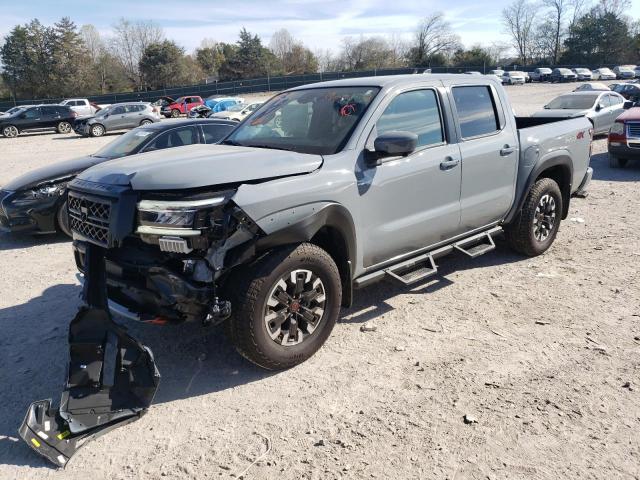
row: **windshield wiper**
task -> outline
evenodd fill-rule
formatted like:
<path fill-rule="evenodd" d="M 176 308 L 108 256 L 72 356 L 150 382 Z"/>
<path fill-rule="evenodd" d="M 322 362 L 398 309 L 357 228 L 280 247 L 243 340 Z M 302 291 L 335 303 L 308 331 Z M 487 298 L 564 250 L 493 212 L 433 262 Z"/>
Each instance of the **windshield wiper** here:
<path fill-rule="evenodd" d="M 276 146 L 265 144 L 250 144 L 245 146 L 255 148 L 271 149 L 289 151 L 293 151 L 293 149 L 291 148 L 287 148 L 283 146 Z"/>
<path fill-rule="evenodd" d="M 244 145 L 232 140 L 225 140 L 219 143 L 223 145 L 240 146 L 246 146 Z"/>

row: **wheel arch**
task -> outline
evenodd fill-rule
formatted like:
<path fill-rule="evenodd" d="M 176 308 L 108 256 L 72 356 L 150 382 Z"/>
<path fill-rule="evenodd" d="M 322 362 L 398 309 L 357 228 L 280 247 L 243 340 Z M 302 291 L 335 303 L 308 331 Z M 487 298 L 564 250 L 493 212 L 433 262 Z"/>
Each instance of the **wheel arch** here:
<path fill-rule="evenodd" d="M 353 294 L 353 278 L 352 270 L 357 254 L 355 226 L 351 215 L 345 207 L 336 203 L 330 203 L 311 210 L 314 212 L 304 217 L 260 238 L 256 243 L 256 249 L 257 253 L 281 246 L 305 242 L 310 242 L 324 249 L 335 261 L 339 271 L 342 282 L 342 304 L 347 307 L 351 305 Z"/>
<path fill-rule="evenodd" d="M 541 178 L 549 178 L 555 181 L 558 185 L 562 194 L 563 206 L 562 219 L 566 219 L 568 215 L 572 187 L 573 171 L 573 165 L 571 157 L 565 154 L 561 154 L 542 159 L 532 170 L 527 178 L 526 184 L 512 210 L 507 217 L 504 223 L 510 223 L 517 215 L 522 208 L 533 185 Z"/>

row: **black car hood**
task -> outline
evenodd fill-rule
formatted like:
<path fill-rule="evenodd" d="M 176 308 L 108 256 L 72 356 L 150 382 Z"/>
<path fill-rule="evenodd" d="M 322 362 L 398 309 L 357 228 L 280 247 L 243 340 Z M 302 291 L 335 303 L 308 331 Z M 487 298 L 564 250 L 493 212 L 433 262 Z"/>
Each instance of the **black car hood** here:
<path fill-rule="evenodd" d="M 33 188 L 39 184 L 77 175 L 86 169 L 102 162 L 110 160 L 109 158 L 86 156 L 76 159 L 60 162 L 30 171 L 12 180 L 8 183 L 2 186 L 3 190 L 18 191 Z"/>

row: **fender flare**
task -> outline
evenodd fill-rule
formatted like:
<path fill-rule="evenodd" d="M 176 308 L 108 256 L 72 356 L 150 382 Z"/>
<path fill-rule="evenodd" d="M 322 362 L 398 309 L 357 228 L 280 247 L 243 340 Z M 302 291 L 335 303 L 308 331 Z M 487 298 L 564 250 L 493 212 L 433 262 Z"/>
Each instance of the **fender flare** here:
<path fill-rule="evenodd" d="M 568 214 L 572 187 L 573 175 L 573 164 L 571 158 L 564 152 L 555 152 L 548 156 L 540 160 L 534 167 L 528 176 L 519 198 L 517 198 L 512 208 L 505 219 L 506 224 L 511 223 L 523 207 L 528 194 L 536 180 L 546 171 L 555 167 L 560 167 L 563 171 L 564 176 L 568 181 L 564 182 L 564 185 L 559 185 L 563 198 L 563 208 L 562 219 L 566 218 Z"/>
<path fill-rule="evenodd" d="M 256 252 L 264 251 L 281 246 L 311 241 L 321 229 L 327 227 L 339 233 L 344 242 L 345 250 L 344 255 L 344 261 L 342 265 L 338 265 L 343 279 L 343 306 L 350 306 L 353 293 L 353 266 L 357 257 L 357 249 L 355 224 L 349 211 L 341 204 L 330 202 L 323 202 L 319 204 L 306 205 L 308 213 L 285 226 L 263 236 L 256 241 Z M 297 209 L 290 209 L 291 213 Z"/>

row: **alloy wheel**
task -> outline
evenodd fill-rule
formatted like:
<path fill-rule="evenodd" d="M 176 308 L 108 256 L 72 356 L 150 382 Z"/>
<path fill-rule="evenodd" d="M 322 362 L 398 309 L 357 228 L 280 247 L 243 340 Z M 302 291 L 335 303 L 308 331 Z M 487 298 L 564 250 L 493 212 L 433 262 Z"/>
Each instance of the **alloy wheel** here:
<path fill-rule="evenodd" d="M 3 135 L 8 138 L 13 138 L 17 137 L 19 132 L 18 131 L 17 127 L 13 126 L 8 126 L 3 129 Z"/>
<path fill-rule="evenodd" d="M 291 346 L 300 344 L 313 334 L 323 320 L 324 316 L 326 299 L 325 287 L 321 279 L 310 270 L 302 269 L 297 269 L 282 277 L 272 289 L 268 296 L 264 314 L 264 321 L 267 333 L 273 341 L 282 346 Z"/>
<path fill-rule="evenodd" d="M 61 122 L 58 126 L 58 132 L 62 134 L 66 134 L 70 132 L 71 130 L 71 125 L 67 122 Z"/>
<path fill-rule="evenodd" d="M 534 237 L 540 242 L 545 242 L 553 230 L 556 222 L 556 203 L 552 195 L 546 194 L 541 197 L 535 212 L 533 224 L 533 229 Z"/>

